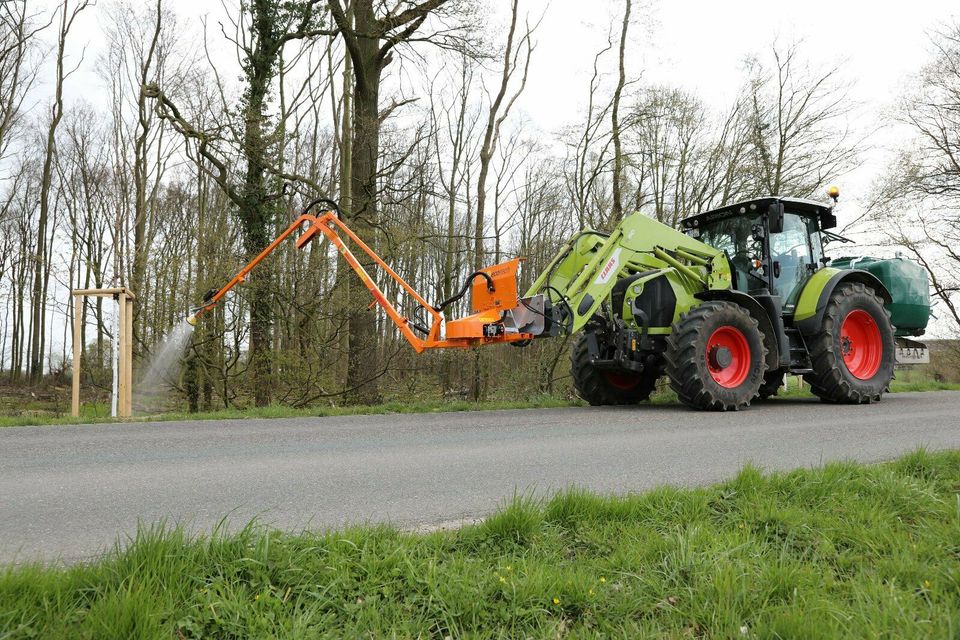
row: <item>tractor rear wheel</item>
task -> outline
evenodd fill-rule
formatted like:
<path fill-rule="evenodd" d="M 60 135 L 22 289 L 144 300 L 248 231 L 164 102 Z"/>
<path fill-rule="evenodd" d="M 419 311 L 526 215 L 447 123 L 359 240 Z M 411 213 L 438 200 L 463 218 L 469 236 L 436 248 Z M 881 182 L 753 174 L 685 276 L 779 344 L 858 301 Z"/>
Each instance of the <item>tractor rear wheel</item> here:
<path fill-rule="evenodd" d="M 807 341 L 812 362 L 813 374 L 805 376 L 814 394 L 826 402 L 852 404 L 868 403 L 878 401 L 887 389 L 894 373 L 895 355 L 895 338 L 889 315 L 882 301 L 873 290 L 860 283 L 841 283 L 833 292 L 827 305 L 819 332 Z"/>
<path fill-rule="evenodd" d="M 587 344 L 586 334 L 582 334 L 577 337 L 571 352 L 571 371 L 575 390 L 578 396 L 593 406 L 634 404 L 648 399 L 655 388 L 660 372 L 658 370 L 651 373 L 617 372 L 600 370 L 593 366 Z"/>
<path fill-rule="evenodd" d="M 683 315 L 675 324 L 667 342 L 666 371 L 673 389 L 684 404 L 697 409 L 714 410 L 737 410 L 747 407 L 757 394 L 764 379 L 766 364 L 766 352 L 763 335 L 756 320 L 741 306 L 726 301 L 707 301 Z"/>

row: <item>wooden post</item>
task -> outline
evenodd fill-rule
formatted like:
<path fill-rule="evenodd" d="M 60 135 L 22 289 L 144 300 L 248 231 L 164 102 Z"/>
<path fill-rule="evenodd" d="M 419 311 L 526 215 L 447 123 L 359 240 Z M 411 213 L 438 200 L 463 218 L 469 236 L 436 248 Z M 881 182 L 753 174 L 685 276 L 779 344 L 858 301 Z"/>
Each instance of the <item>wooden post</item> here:
<path fill-rule="evenodd" d="M 79 417 L 80 409 L 80 388 L 81 358 L 83 347 L 81 343 L 82 327 L 82 311 L 85 298 L 81 296 L 73 296 L 74 312 L 73 345 L 72 384 L 72 417 Z"/>
<path fill-rule="evenodd" d="M 128 418 L 132 416 L 133 364 L 133 301 L 132 296 L 124 296 L 126 309 L 124 333 L 126 345 L 124 361 L 125 363 L 124 371 L 122 373 L 126 382 L 125 413 L 121 416 Z"/>
<path fill-rule="evenodd" d="M 117 334 L 116 349 L 117 347 L 117 371 L 116 373 L 118 382 L 117 387 L 117 408 L 116 417 L 124 417 L 125 412 L 126 382 L 124 374 L 126 367 L 126 342 L 125 338 L 126 316 L 126 298 L 125 293 L 121 291 L 116 297 L 118 309 L 117 324 L 116 328 Z"/>

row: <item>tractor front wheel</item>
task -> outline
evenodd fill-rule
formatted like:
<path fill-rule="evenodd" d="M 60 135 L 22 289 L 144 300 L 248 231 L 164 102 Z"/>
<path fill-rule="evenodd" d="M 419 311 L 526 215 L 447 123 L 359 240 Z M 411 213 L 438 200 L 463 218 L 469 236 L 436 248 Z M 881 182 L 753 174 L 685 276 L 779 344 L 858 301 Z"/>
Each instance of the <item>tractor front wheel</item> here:
<path fill-rule="evenodd" d="M 738 410 L 748 406 L 764 381 L 766 351 L 763 336 L 756 321 L 745 309 L 733 303 L 724 301 L 707 301 L 682 316 L 675 324 L 669 338 L 666 356 L 666 371 L 673 389 L 684 404 L 697 409 L 714 410 Z"/>
<path fill-rule="evenodd" d="M 593 366 L 587 344 L 586 334 L 582 334 L 576 339 L 571 352 L 571 370 L 574 387 L 578 396 L 593 406 L 634 404 L 648 399 L 655 388 L 660 371 L 638 373 L 630 372 L 619 372 L 600 370 Z"/>
<path fill-rule="evenodd" d="M 833 291 L 826 308 L 820 330 L 808 342 L 814 374 L 805 376 L 813 392 L 825 402 L 852 404 L 868 403 L 878 401 L 887 389 L 894 373 L 895 355 L 895 338 L 889 315 L 880 299 L 873 290 L 860 283 L 842 283 Z"/>

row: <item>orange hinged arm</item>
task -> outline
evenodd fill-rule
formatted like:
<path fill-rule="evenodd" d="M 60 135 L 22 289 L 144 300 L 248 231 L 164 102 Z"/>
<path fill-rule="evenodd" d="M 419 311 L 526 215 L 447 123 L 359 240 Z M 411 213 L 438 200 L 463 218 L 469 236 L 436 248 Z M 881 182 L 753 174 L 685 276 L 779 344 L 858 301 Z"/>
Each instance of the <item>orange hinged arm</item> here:
<path fill-rule="evenodd" d="M 296 239 L 296 247 L 303 249 L 318 233 L 330 240 L 358 276 L 374 298 L 374 303 L 382 307 L 404 337 L 418 353 L 431 348 L 466 347 L 484 344 L 528 340 L 534 336 L 529 334 L 513 333 L 490 337 L 484 337 L 477 332 L 486 324 L 498 322 L 500 317 L 499 307 L 482 311 L 466 318 L 450 322 L 447 339 L 441 339 L 440 334 L 444 319 L 440 312 L 430 304 L 364 242 L 331 210 L 317 216 L 305 214 L 300 216 L 268 246 L 242 269 L 221 289 L 205 300 L 187 321 L 194 322 L 198 316 L 212 309 L 221 298 L 236 285 L 244 281 L 248 273 L 287 238 L 306 223 L 311 225 Z M 419 337 L 410 326 L 410 319 L 402 315 L 388 299 L 341 237 L 341 232 L 395 281 L 408 294 L 431 315 L 432 321 L 426 338 Z M 519 260 L 503 263 L 512 265 L 515 273 L 515 265 Z"/>
<path fill-rule="evenodd" d="M 271 253 L 287 238 L 305 222 L 313 222 L 317 220 L 316 216 L 304 213 L 292 223 L 273 241 L 244 267 L 223 287 L 218 290 L 210 297 L 204 300 L 199 308 L 195 310 L 188 321 L 193 321 L 202 314 L 210 311 L 223 296 L 238 284 L 244 282 L 249 272 Z"/>
<path fill-rule="evenodd" d="M 430 304 L 365 243 L 333 212 L 327 212 L 316 219 L 314 223 L 297 241 L 297 246 L 302 248 L 319 232 L 329 239 L 356 273 L 375 300 L 384 310 L 410 344 L 419 353 L 432 346 L 432 343 L 438 342 L 442 317 Z M 413 332 L 409 325 L 409 319 L 400 314 L 360 263 L 336 230 L 341 231 L 393 279 L 424 308 L 430 313 L 433 318 L 427 340 L 421 338 Z"/>

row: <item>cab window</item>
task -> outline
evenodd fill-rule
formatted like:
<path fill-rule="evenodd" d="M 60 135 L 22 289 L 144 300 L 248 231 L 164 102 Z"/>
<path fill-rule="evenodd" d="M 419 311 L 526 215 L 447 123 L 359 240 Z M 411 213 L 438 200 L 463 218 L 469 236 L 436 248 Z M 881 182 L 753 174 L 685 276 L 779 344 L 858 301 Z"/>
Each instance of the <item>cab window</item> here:
<path fill-rule="evenodd" d="M 786 306 L 794 304 L 810 271 L 808 265 L 816 263 L 819 258 L 814 257 L 810 241 L 811 233 L 811 223 L 815 224 L 813 219 L 785 212 L 784 227 L 781 233 L 771 234 L 770 241 L 771 259 L 780 266 L 774 268 L 774 286 Z"/>
<path fill-rule="evenodd" d="M 699 240 L 725 253 L 732 267 L 735 279 L 735 288 L 744 292 L 768 286 L 764 280 L 756 275 L 753 265 L 754 261 L 763 258 L 763 244 L 752 236 L 752 228 L 761 221 L 759 217 L 751 218 L 743 216 L 735 216 L 718 220 L 702 226 L 699 230 Z"/>

